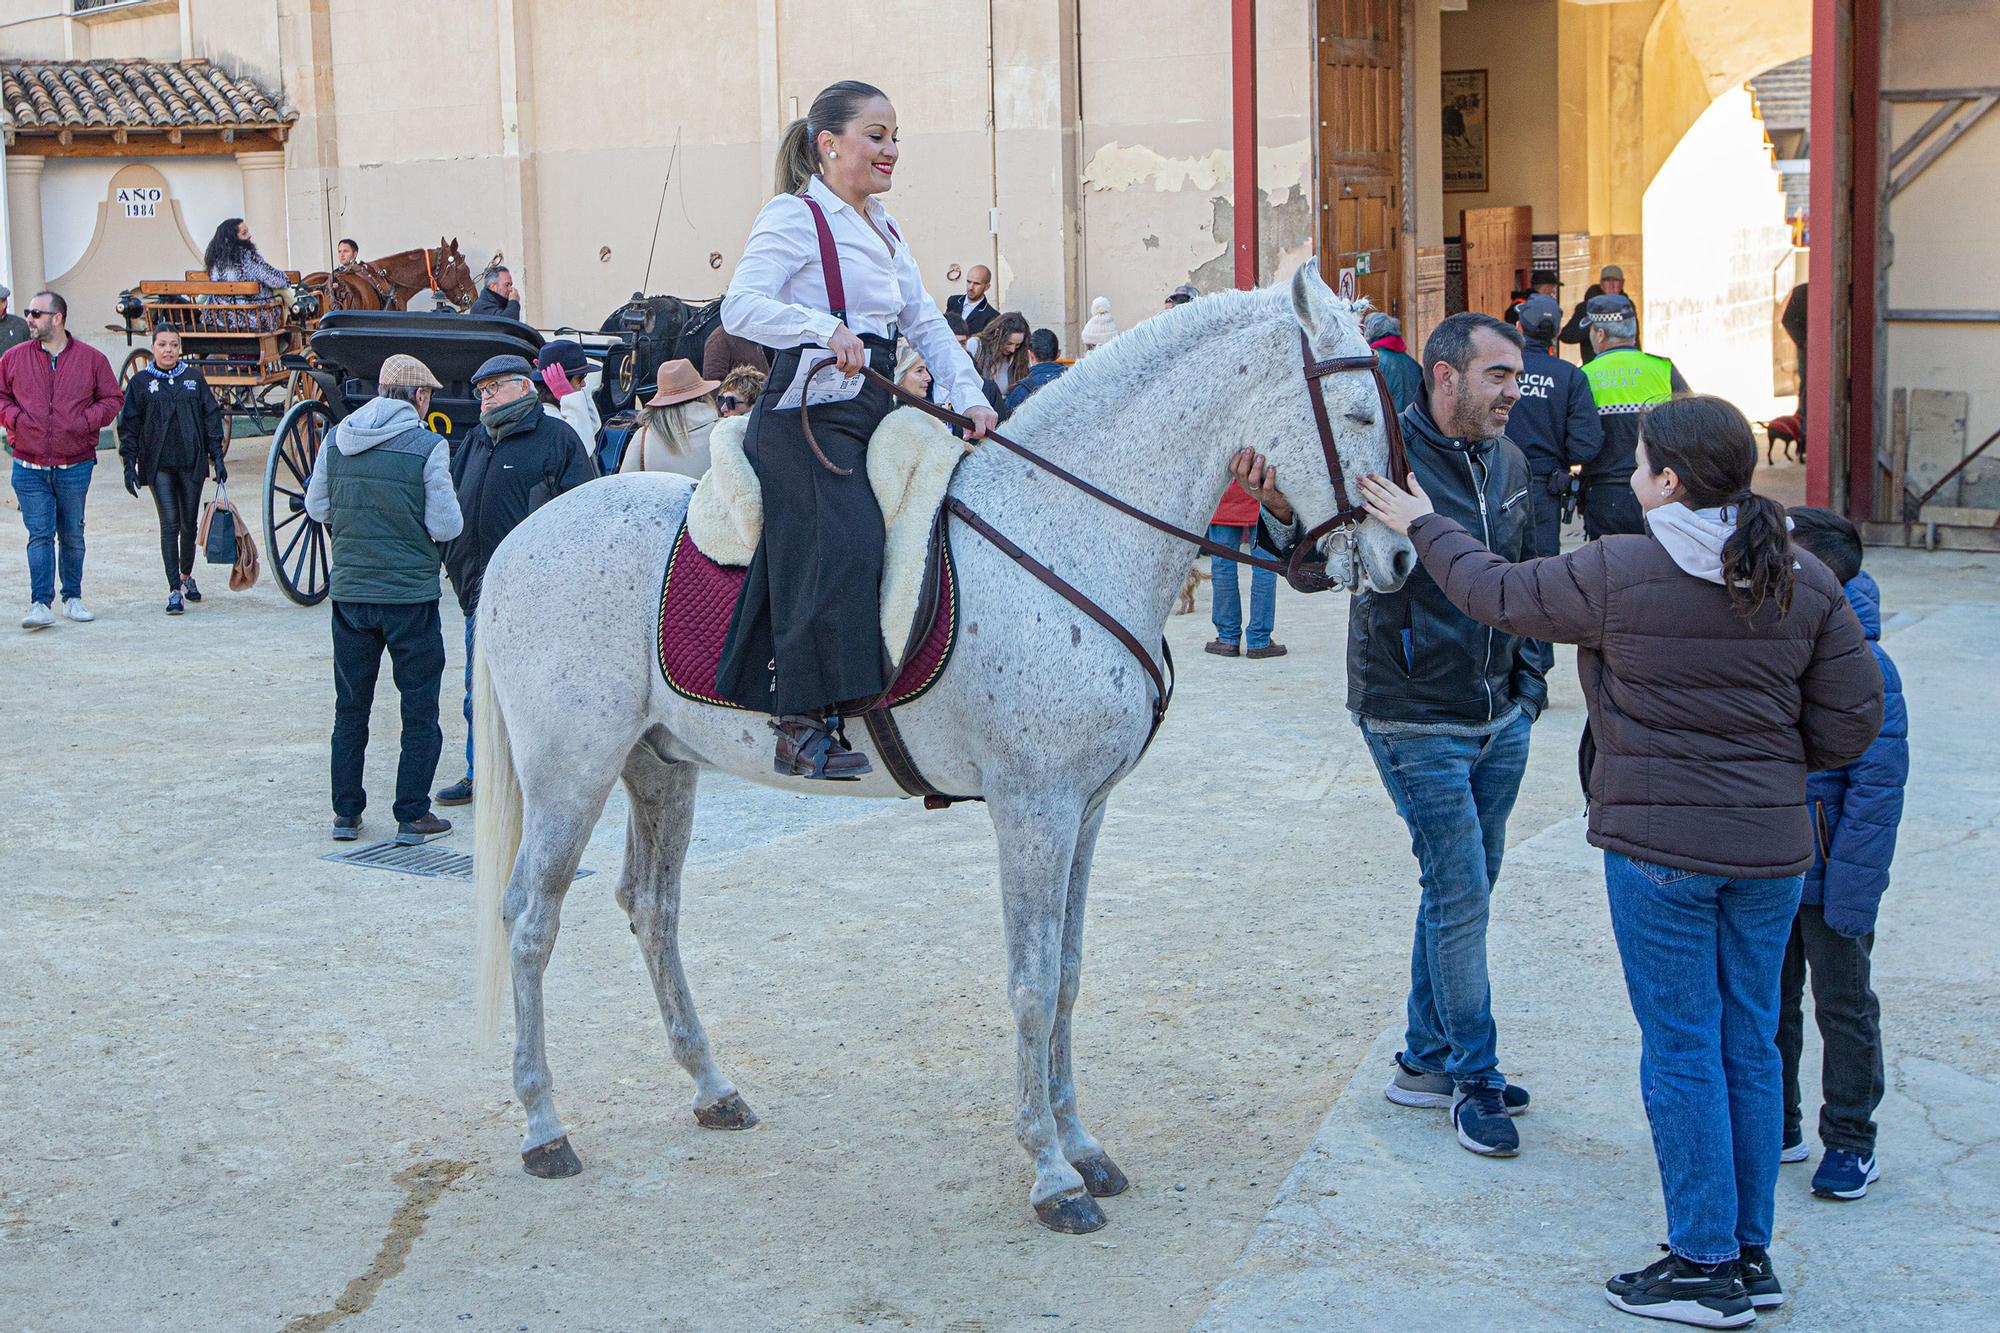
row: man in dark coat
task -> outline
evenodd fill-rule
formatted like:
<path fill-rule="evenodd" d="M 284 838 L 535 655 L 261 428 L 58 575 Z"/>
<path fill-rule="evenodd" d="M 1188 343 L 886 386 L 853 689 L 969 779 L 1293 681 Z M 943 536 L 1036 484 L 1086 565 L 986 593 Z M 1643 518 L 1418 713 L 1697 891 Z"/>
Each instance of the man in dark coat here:
<path fill-rule="evenodd" d="M 1031 333 L 1027 343 L 1031 361 L 1029 372 L 1007 392 L 1004 399 L 1006 412 L 1010 415 L 1018 410 L 1032 394 L 1064 373 L 1069 368 L 1060 361 L 1060 342 L 1054 331 L 1043 327 Z"/>
<path fill-rule="evenodd" d="M 1399 415 L 1420 397 L 1423 378 L 1421 366 L 1408 353 L 1400 321 L 1385 312 L 1376 311 L 1369 314 L 1364 323 L 1364 335 L 1375 352 L 1390 390 L 1392 402 Z"/>
<path fill-rule="evenodd" d="M 505 267 L 496 267 L 487 276 L 485 284 L 469 309 L 468 314 L 496 316 L 519 320 L 521 316 L 521 302 L 510 271 Z"/>
<path fill-rule="evenodd" d="M 445 564 L 464 614 L 466 659 L 464 714 L 468 725 L 465 778 L 437 793 L 440 805 L 462 805 L 472 800 L 471 668 L 480 585 L 486 566 L 502 541 L 531 513 L 550 500 L 594 478 L 594 467 L 575 430 L 562 418 L 543 411 L 531 377 L 535 367 L 523 357 L 502 354 L 488 359 L 475 373 L 471 382 L 481 404 L 480 424 L 457 447 L 450 464 L 450 476 L 464 516 L 463 532 L 445 551 Z"/>
<path fill-rule="evenodd" d="M 1599 282 L 1589 285 L 1582 300 L 1576 305 L 1568 322 L 1561 331 L 1560 340 L 1563 344 L 1579 346 L 1582 363 L 1588 364 L 1596 354 L 1589 337 L 1586 318 L 1589 302 L 1600 295 L 1623 295 L 1624 277 L 1621 266 L 1607 265 L 1601 269 Z"/>
<path fill-rule="evenodd" d="M 947 299 L 945 313 L 948 324 L 953 332 L 961 336 L 978 334 L 1000 313 L 987 298 L 992 280 L 990 271 L 985 265 L 975 265 L 967 272 L 965 293 L 952 295 Z"/>
<path fill-rule="evenodd" d="M 1518 307 L 1518 325 L 1525 339 L 1520 400 L 1508 419 L 1507 437 L 1526 455 L 1533 480 L 1534 536 L 1533 555 L 1552 556 L 1560 550 L 1560 510 L 1571 479 L 1570 467 L 1590 464 L 1604 445 L 1604 434 L 1586 373 L 1552 354 L 1550 347 L 1562 317 L 1559 305 L 1549 296 L 1535 295 Z"/>
<path fill-rule="evenodd" d="M 5 286 L 0 284 L 0 354 L 29 339 L 32 335 L 26 320 L 10 312 L 8 307 L 12 292 Z"/>
<path fill-rule="evenodd" d="M 1520 1147 L 1511 1118 L 1527 1108 L 1528 1093 L 1507 1084 L 1500 1067 L 1486 959 L 1489 903 L 1505 846 L 1505 829 L 1527 761 L 1530 729 L 1548 700 L 1542 667 L 1524 638 L 1491 629 L 1456 610 L 1426 571 L 1418 568 L 1395 593 L 1358 592 L 1349 611 L 1347 708 L 1358 721 L 1383 783 L 1410 832 L 1421 869 L 1422 896 L 1416 922 L 1405 1046 L 1385 1095 L 1398 1106 L 1450 1108 L 1460 1145 L 1480 1155 L 1514 1156 Z M 1430 394 L 1401 415 L 1409 465 L 1437 505 L 1512 561 L 1532 555 L 1528 463 L 1503 432 L 1518 399 L 1521 335 L 1488 314 L 1460 313 L 1441 322 L 1423 349 Z M 1266 545 L 1284 555 L 1305 536 L 1287 499 L 1270 484 L 1265 460 L 1246 449 L 1231 464 L 1236 480 L 1263 503 Z"/>

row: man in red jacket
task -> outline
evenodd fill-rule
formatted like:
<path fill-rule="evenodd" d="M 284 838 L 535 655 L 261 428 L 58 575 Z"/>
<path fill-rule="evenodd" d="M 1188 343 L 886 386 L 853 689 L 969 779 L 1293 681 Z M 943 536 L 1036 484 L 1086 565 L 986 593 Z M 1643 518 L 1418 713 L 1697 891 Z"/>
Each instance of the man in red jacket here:
<path fill-rule="evenodd" d="M 84 512 L 100 431 L 117 417 L 123 400 L 109 362 L 101 352 L 70 337 L 66 330 L 67 303 L 57 293 L 42 291 L 23 310 L 33 338 L 0 355 L 0 426 L 6 429 L 13 452 L 12 483 L 27 531 L 32 604 L 21 623 L 28 630 L 53 625 L 59 543 L 61 592 L 65 616 L 80 623 L 95 619 L 80 596 L 85 552 Z"/>

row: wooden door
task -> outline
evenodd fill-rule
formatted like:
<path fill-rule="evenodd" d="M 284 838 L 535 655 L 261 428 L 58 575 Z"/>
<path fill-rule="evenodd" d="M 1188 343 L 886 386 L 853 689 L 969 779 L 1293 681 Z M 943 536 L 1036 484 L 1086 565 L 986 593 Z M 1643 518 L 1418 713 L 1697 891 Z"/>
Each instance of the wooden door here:
<path fill-rule="evenodd" d="M 1463 245 L 1467 310 L 1501 316 L 1507 310 L 1512 292 L 1526 288 L 1532 265 L 1532 208 L 1525 206 L 1462 210 L 1460 233 Z"/>
<path fill-rule="evenodd" d="M 1402 85 L 1401 0 L 1317 0 L 1316 9 L 1319 228 L 1317 239 L 1321 270 L 1329 283 L 1338 287 L 1342 269 L 1355 269 L 1356 292 L 1384 311 L 1400 314 L 1405 262 L 1402 220 Z"/>

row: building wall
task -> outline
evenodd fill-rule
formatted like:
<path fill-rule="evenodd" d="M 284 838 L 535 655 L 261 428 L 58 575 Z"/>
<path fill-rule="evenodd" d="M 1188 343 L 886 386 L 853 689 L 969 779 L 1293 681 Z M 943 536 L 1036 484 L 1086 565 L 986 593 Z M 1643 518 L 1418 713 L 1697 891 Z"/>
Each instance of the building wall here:
<path fill-rule="evenodd" d="M 1443 227 L 1448 234 L 1459 234 L 1459 210 L 1526 205 L 1534 210 L 1533 231 L 1543 233 L 1557 230 L 1560 155 L 1557 151 L 1559 100 L 1557 29 L 1558 0 L 1478 0 L 1465 10 L 1441 14 L 1440 57 L 1442 70 L 1484 69 L 1488 72 L 1490 190 L 1479 193 L 1453 193 L 1443 197 Z M 1419 98 L 1419 115 L 1438 119 L 1437 98 Z"/>
<path fill-rule="evenodd" d="M 221 219 L 242 215 L 244 197 L 241 174 L 232 158 L 189 157 L 185 158 L 102 158 L 50 159 L 42 175 L 42 205 L 45 266 L 50 277 L 68 272 L 92 241 L 91 227 L 78 223 L 93 217 L 97 206 L 104 201 L 111 177 L 122 167 L 143 159 L 165 175 L 170 193 L 179 204 L 191 237 L 203 246 Z M 127 285 L 145 278 L 179 278 L 178 270 L 132 274 Z M 113 317 L 109 308 L 89 313 L 94 324 Z"/>
<path fill-rule="evenodd" d="M 1695 389 L 1729 398 L 1754 420 L 1793 409 L 1789 395 L 1781 404 L 1772 384 L 1773 317 L 1792 286 L 1792 249 L 1781 186 L 1747 90 L 1740 87 L 1716 99 L 1683 136 L 1654 177 L 1643 201 L 1646 277 L 1641 323 L 1643 347 L 1672 359 Z"/>
<path fill-rule="evenodd" d="M 1882 241 L 1884 309 L 2000 310 L 2000 252 L 1987 237 L 1987 201 L 2000 199 L 2000 110 L 1988 115 L 1886 206 Z M 1886 90 L 1991 85 L 1995 80 L 1995 33 L 2000 31 L 2000 0 L 1884 0 L 1885 26 L 1882 85 Z M 2000 360 L 2000 323 L 1891 323 L 1883 331 L 1886 372 L 1880 390 L 1883 405 L 1896 387 L 1966 391 L 1969 395 L 1968 448 L 2000 429 L 2000 388 L 1992 369 Z M 1887 105 L 1885 142 L 1902 144 L 1936 108 L 1935 103 Z"/>

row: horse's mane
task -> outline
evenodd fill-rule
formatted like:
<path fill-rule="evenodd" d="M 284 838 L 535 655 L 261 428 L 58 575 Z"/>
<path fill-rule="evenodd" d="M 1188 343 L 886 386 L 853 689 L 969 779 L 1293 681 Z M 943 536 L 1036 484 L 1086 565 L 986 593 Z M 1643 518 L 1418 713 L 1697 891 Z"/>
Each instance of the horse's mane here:
<path fill-rule="evenodd" d="M 1011 416 L 1009 424 L 1036 425 L 1043 414 L 1068 412 L 1083 405 L 1082 400 L 1103 385 L 1131 377 L 1199 339 L 1203 330 L 1230 331 L 1259 317 L 1282 311 L 1287 321 L 1291 318 L 1290 290 L 1281 286 L 1246 290 L 1228 290 L 1201 297 L 1141 321 L 1096 348 L 1034 394 Z M 1366 301 L 1347 302 L 1335 295 L 1329 301 L 1340 312 L 1352 315 L 1358 322 L 1369 305 Z"/>

